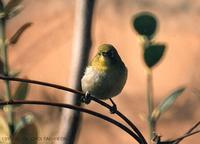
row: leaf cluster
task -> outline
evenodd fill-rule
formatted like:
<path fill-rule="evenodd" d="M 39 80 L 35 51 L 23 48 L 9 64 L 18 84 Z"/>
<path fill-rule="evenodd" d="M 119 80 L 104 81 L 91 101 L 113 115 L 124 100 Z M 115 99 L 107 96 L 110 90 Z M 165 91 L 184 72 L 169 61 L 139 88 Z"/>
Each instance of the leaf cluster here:
<path fill-rule="evenodd" d="M 166 50 L 166 45 L 162 43 L 155 42 L 155 37 L 158 30 L 158 21 L 155 15 L 149 12 L 140 12 L 133 17 L 132 21 L 132 25 L 134 29 L 141 38 L 142 42 L 143 52 L 143 59 L 145 64 L 150 71 L 161 61 Z M 153 127 L 155 127 L 158 120 L 159 120 L 160 116 L 170 108 L 175 102 L 178 97 L 184 92 L 185 88 L 186 87 L 180 87 L 175 90 L 167 96 L 164 99 L 164 100 L 159 103 L 153 110 L 151 114 L 150 120 L 152 123 Z"/>
<path fill-rule="evenodd" d="M 32 144 L 36 144 L 37 142 L 29 138 L 33 137 L 37 137 L 38 135 L 38 131 L 35 120 L 33 116 L 29 114 L 22 116 L 18 121 L 14 120 L 14 133 L 12 136 L 11 131 L 11 130 L 6 120 L 1 116 L 0 119 L 0 129 L 1 127 L 0 135 L 2 136 L 11 137 L 9 143 L 16 144 L 25 144 L 29 143 Z M 7 58 L 6 56 L 2 54 L 2 51 L 6 49 L 7 50 L 11 44 L 16 44 L 26 29 L 31 26 L 32 23 L 28 22 L 24 24 L 13 34 L 12 38 L 6 39 L 5 37 L 5 41 L 2 41 L 1 46 L 0 70 L 0 74 L 3 75 L 12 77 L 16 77 L 21 73 L 18 71 L 8 71 L 8 75 L 5 71 L 5 65 L 6 65 L 3 61 L 3 59 Z M 5 4 L 0 0 L 0 24 L 4 30 L 5 32 L 7 21 L 17 16 L 23 9 L 22 0 L 10 0 Z M 27 98 L 29 89 L 29 84 L 27 83 L 23 82 L 19 83 L 12 96 L 11 96 L 13 100 L 24 100 Z M 7 113 L 11 106 L 3 106 L 5 107 L 0 107 Z M 20 106 L 22 105 L 16 105 L 12 108 L 16 108 Z M 0 141 L 0 143 L 4 143 L 6 141 Z M 27 139 L 24 138 L 27 137 Z M 1 36 L 4 37 L 6 36 Z"/>

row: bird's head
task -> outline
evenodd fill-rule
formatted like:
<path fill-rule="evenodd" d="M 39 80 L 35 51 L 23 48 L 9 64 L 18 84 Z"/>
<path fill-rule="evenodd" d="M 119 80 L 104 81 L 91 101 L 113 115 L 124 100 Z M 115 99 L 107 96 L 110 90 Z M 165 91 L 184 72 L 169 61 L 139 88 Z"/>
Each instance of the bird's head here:
<path fill-rule="evenodd" d="M 120 58 L 117 51 L 114 46 L 113 46 L 110 44 L 103 44 L 99 46 L 97 55 L 101 58 L 107 61 L 114 62 L 118 61 Z"/>
<path fill-rule="evenodd" d="M 120 64 L 118 63 L 122 62 L 120 56 L 119 56 L 117 51 L 114 46 L 113 46 L 110 44 L 103 44 L 98 47 L 98 51 L 95 57 L 92 61 L 92 65 L 98 66 L 99 67 L 114 66 L 116 64 Z"/>

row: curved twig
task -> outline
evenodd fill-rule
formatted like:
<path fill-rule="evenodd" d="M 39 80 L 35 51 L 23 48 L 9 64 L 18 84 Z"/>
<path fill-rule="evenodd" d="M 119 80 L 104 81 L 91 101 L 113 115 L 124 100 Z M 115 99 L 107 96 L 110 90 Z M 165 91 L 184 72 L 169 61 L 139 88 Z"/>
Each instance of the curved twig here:
<path fill-rule="evenodd" d="M 35 80 L 27 79 L 20 78 L 8 77 L 1 75 L 0 74 L 0 79 L 4 80 L 8 80 L 13 81 L 22 82 L 34 84 L 39 85 L 50 87 L 62 90 L 71 92 L 77 94 L 81 95 L 82 96 L 86 95 L 82 92 L 77 90 L 76 90 L 66 87 L 59 85 L 46 82 L 39 81 Z"/>
<path fill-rule="evenodd" d="M 62 90 L 71 92 L 77 94 L 81 96 L 86 96 L 84 95 L 86 94 L 81 91 L 76 90 L 66 87 L 59 85 L 46 82 L 38 81 L 34 80 L 26 79 L 19 78 L 7 77 L 0 75 L 0 79 L 4 80 L 8 80 L 13 81 L 23 82 L 39 85 L 50 87 Z M 127 123 L 135 132 L 140 139 L 141 139 L 142 143 L 143 144 L 147 144 L 147 143 L 141 132 L 139 130 L 127 117 L 117 110 L 115 114 L 117 115 Z M 108 104 L 94 97 L 91 97 L 91 101 L 92 100 L 101 105 L 109 109 L 109 110 L 113 107 Z"/>
<path fill-rule="evenodd" d="M 173 141 L 173 144 L 177 144 L 184 139 L 195 134 L 200 133 L 200 130 L 195 131 L 190 133 L 185 134 L 182 136 L 176 139 L 174 143 Z"/>
<path fill-rule="evenodd" d="M 185 138 L 197 133 L 199 133 L 199 131 L 192 132 L 193 130 L 197 128 L 200 124 L 200 121 L 198 121 L 195 125 L 190 128 L 184 135 L 174 140 L 175 141 L 174 144 L 177 144 L 181 142 L 179 141 L 181 141 Z"/>
<path fill-rule="evenodd" d="M 136 133 L 141 139 L 143 143 L 143 144 L 147 144 L 147 143 L 141 132 L 139 130 L 126 116 L 119 111 L 117 110 L 115 114 L 117 115 L 127 123 Z M 106 103 L 100 100 L 95 98 L 95 97 L 90 98 L 99 104 L 109 109 L 113 108 L 112 107 Z"/>
<path fill-rule="evenodd" d="M 97 112 L 84 108 L 81 107 L 68 104 L 59 103 L 51 102 L 40 101 L 26 100 L 13 100 L 9 101 L 0 101 L 0 105 L 16 105 L 21 104 L 38 105 L 43 105 L 59 107 L 66 108 L 74 110 L 83 112 L 94 116 L 104 120 L 111 123 L 120 128 L 126 132 L 130 135 L 140 144 L 141 144 L 141 141 L 139 137 L 127 127 L 121 123 L 107 116 Z"/>

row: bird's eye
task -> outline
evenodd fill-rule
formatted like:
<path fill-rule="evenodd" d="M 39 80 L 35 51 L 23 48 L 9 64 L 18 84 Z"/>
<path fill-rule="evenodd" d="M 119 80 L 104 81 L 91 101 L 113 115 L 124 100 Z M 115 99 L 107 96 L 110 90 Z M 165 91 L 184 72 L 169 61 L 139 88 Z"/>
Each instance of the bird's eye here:
<path fill-rule="evenodd" d="M 104 56 L 107 56 L 107 53 L 106 52 L 102 52 L 103 57 Z"/>

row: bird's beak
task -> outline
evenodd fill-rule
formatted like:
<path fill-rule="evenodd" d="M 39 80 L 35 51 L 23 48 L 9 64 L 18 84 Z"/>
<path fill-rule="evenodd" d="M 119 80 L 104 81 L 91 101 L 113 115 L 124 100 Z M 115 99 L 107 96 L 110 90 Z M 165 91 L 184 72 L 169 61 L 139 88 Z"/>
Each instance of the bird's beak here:
<path fill-rule="evenodd" d="M 102 62 L 106 61 L 105 60 L 105 56 L 102 55 L 99 60 Z"/>

